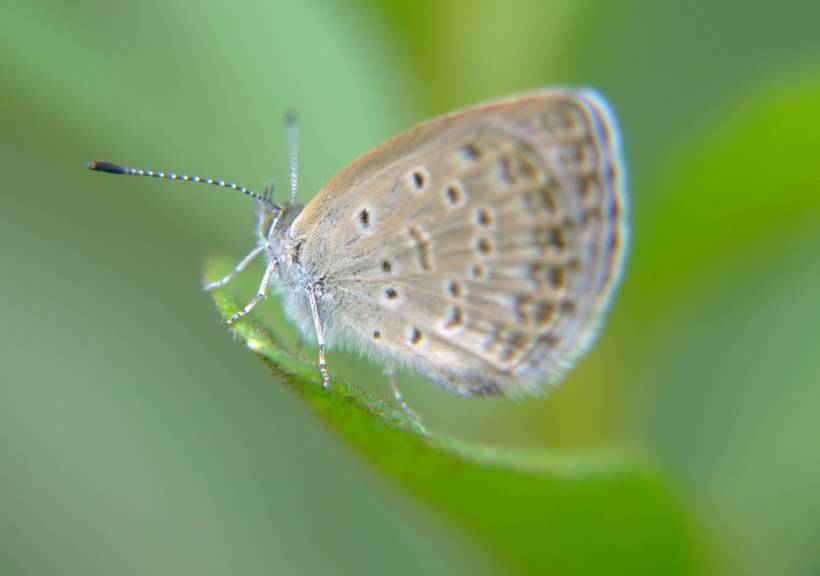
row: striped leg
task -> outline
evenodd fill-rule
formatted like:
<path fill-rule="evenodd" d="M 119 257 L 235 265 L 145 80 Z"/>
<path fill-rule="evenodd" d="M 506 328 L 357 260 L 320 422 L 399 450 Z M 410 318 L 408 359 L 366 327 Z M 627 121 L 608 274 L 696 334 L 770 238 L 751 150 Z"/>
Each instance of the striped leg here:
<path fill-rule="evenodd" d="M 420 424 L 421 420 L 417 413 L 413 410 L 410 407 L 404 399 L 396 383 L 395 378 L 394 367 L 390 365 L 385 369 L 384 374 L 388 380 L 393 396 L 398 405 L 408 418 Z"/>
<path fill-rule="evenodd" d="M 270 261 L 270 263 L 266 269 L 256 295 L 251 300 L 248 304 L 239 311 L 231 316 L 226 323 L 229 327 L 234 324 L 248 314 L 259 301 L 266 296 L 271 278 L 276 266 L 276 259 Z"/>
<path fill-rule="evenodd" d="M 306 289 L 309 301 L 315 328 L 319 350 L 319 366 L 324 388 L 328 390 L 330 381 L 326 365 L 325 350 L 325 340 L 318 309 L 315 293 L 315 285 L 310 284 Z"/>
<path fill-rule="evenodd" d="M 205 285 L 204 288 L 207 291 L 222 287 L 229 283 L 236 275 L 244 270 L 251 261 L 263 251 L 264 246 L 258 246 L 250 252 L 236 265 L 234 269 L 222 278 L 218 280 Z"/>

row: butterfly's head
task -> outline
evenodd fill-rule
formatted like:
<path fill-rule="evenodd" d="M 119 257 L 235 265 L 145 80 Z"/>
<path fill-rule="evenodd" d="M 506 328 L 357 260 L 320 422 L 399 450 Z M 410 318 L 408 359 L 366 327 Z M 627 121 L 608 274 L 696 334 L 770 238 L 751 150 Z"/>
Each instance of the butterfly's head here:
<path fill-rule="evenodd" d="M 285 238 L 291 224 L 305 206 L 293 204 L 279 205 L 269 201 L 257 201 L 257 214 L 259 242 L 273 255 L 281 251 L 285 243 Z"/>

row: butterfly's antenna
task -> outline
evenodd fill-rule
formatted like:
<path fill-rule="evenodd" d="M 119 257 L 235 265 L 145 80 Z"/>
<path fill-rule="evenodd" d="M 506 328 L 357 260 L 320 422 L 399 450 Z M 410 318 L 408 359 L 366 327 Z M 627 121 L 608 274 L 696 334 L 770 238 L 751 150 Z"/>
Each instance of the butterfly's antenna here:
<path fill-rule="evenodd" d="M 183 175 L 158 171 L 147 170 L 121 166 L 116 164 L 105 162 L 87 162 L 86 167 L 90 170 L 113 174 L 136 176 L 143 176 L 164 179 L 207 184 L 239 191 L 257 200 L 273 206 L 273 202 L 268 195 L 259 195 L 251 190 L 231 182 L 196 176 Z"/>
<path fill-rule="evenodd" d="M 285 124 L 288 147 L 289 166 L 290 188 L 290 203 L 295 204 L 297 194 L 298 182 L 298 156 L 297 152 L 298 144 L 298 117 L 292 110 L 285 115 Z"/>

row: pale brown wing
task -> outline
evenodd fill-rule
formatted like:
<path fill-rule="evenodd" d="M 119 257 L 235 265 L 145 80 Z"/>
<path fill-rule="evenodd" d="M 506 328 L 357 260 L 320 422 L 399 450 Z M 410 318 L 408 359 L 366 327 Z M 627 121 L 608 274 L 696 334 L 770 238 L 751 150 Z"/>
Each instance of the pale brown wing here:
<path fill-rule="evenodd" d="M 625 247 L 625 196 L 615 123 L 602 99 L 587 91 L 560 90 L 536 92 L 481 105 L 429 121 L 388 140 L 344 169 L 320 191 L 293 223 L 292 232 L 302 243 L 301 261 L 307 269 L 323 277 L 335 300 L 336 322 L 354 331 L 367 348 L 410 365 L 459 393 L 497 395 L 523 390 L 534 392 L 544 380 L 555 382 L 591 342 L 620 270 Z"/>

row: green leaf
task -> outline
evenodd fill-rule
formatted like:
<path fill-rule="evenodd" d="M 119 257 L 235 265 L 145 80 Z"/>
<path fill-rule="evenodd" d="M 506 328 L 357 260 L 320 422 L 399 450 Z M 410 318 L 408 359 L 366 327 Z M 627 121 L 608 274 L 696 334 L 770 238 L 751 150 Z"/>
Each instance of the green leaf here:
<path fill-rule="evenodd" d="M 758 90 L 752 98 L 744 96 L 729 112 L 704 125 L 687 148 L 681 151 L 656 186 L 658 200 L 649 218 L 636 221 L 636 238 L 628 279 L 636 287 L 623 307 L 633 306 L 648 316 L 656 310 L 674 309 L 674 302 L 701 284 L 703 279 L 718 274 L 727 262 L 766 247 L 800 225 L 820 223 L 820 172 L 816 167 L 815 157 L 820 144 L 820 82 L 815 65 L 807 71 L 802 71 Z"/>
<path fill-rule="evenodd" d="M 634 282 L 618 313 L 631 322 L 610 327 L 622 330 L 612 336 L 622 343 L 617 361 L 638 368 L 629 372 L 629 380 L 651 390 L 644 417 L 650 438 L 699 502 L 717 547 L 736 574 L 809 573 L 820 561 L 815 535 L 820 527 L 820 460 L 806 456 L 816 451 L 818 390 L 820 375 L 816 354 L 820 277 L 817 256 L 820 245 L 820 176 L 816 158 L 820 145 L 820 69 L 816 60 L 745 92 L 729 105 L 730 112 L 710 121 L 681 151 L 657 185 L 657 207 L 638 240 L 628 282 Z"/>
<path fill-rule="evenodd" d="M 420 425 L 353 383 L 347 383 L 332 373 L 330 390 L 323 390 L 317 365 L 285 350 L 274 335 L 250 316 L 232 329 L 319 417 L 332 430 L 368 462 L 400 487 L 452 520 L 513 571 L 520 573 L 579 574 L 692 574 L 699 562 L 693 531 L 676 495 L 653 466 L 633 455 L 621 452 L 569 453 L 499 449 L 467 443 L 425 431 Z M 239 308 L 226 289 L 214 290 L 213 299 L 225 319 Z M 230 269 L 228 261 L 217 259 L 207 264 L 206 281 L 213 281 Z"/>

